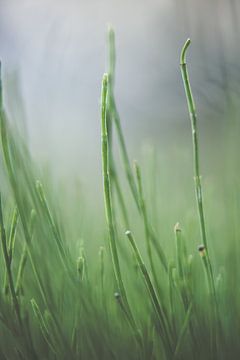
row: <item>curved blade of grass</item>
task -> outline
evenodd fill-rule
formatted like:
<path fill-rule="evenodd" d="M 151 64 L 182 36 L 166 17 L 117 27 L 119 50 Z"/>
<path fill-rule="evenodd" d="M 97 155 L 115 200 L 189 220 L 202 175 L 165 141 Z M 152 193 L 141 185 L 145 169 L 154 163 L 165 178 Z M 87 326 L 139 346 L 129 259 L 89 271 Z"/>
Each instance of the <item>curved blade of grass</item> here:
<path fill-rule="evenodd" d="M 20 291 L 22 287 L 22 283 L 24 271 L 27 262 L 28 252 L 26 242 L 25 242 L 23 246 L 23 250 L 21 256 L 18 269 L 16 284 L 15 289 L 16 287 L 16 294 L 20 294 Z M 32 241 L 33 234 L 33 230 L 34 224 L 36 217 L 36 213 L 33 209 L 31 213 L 30 223 L 30 227 L 31 241 Z"/>
<path fill-rule="evenodd" d="M 12 262 L 13 255 L 14 251 L 17 226 L 19 217 L 18 211 L 17 207 L 14 207 L 11 224 L 10 229 L 10 231 L 8 243 L 8 250 L 10 266 L 11 266 Z M 9 289 L 7 274 L 5 271 L 4 282 L 4 287 L 3 285 L 4 293 L 7 294 Z"/>
<path fill-rule="evenodd" d="M 41 312 L 37 303 L 33 298 L 31 301 L 32 308 L 35 315 L 39 324 L 42 334 L 46 342 L 53 353 L 58 356 L 60 355 L 58 350 L 59 348 L 52 338 L 49 330 L 41 313 Z"/>
<path fill-rule="evenodd" d="M 38 196 L 49 223 L 56 242 L 60 257 L 64 266 L 68 269 L 67 262 L 67 258 L 60 233 L 51 213 L 45 194 L 43 187 L 43 186 L 39 180 L 36 183 L 36 187 Z"/>
<path fill-rule="evenodd" d="M 128 238 L 136 257 L 138 264 L 143 276 L 147 290 L 148 290 L 150 298 L 159 321 L 159 325 L 161 330 L 163 344 L 164 344 L 166 352 L 169 356 L 171 355 L 173 351 L 172 346 L 172 341 L 170 333 L 168 327 L 166 319 L 166 315 L 164 313 L 160 302 L 158 298 L 146 267 L 142 259 L 142 258 L 135 241 L 131 232 L 129 230 L 125 232 Z"/>
<path fill-rule="evenodd" d="M 184 340 L 184 339 L 188 326 L 191 316 L 193 307 L 191 302 L 191 304 L 189 306 L 181 329 L 180 332 L 176 347 L 174 354 L 174 359 L 177 359 L 182 345 Z"/>

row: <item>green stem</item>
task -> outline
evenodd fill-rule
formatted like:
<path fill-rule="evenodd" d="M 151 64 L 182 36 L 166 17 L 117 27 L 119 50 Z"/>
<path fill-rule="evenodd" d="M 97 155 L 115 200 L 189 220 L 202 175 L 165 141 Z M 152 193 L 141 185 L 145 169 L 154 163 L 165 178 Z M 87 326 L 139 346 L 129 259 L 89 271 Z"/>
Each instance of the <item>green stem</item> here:
<path fill-rule="evenodd" d="M 146 244 L 147 252 L 150 264 L 150 266 L 152 274 L 156 288 L 159 293 L 159 289 L 158 278 L 155 269 L 152 252 L 151 241 L 150 230 L 149 223 L 146 206 L 143 191 L 142 182 L 142 178 L 140 168 L 137 162 L 135 160 L 134 165 L 136 174 L 138 190 L 139 204 L 141 211 L 143 219 L 145 232 Z"/>
<path fill-rule="evenodd" d="M 6 235 L 4 225 L 2 209 L 2 205 L 1 194 L 0 195 L 0 223 L 1 239 L 4 258 L 7 273 L 9 286 L 10 291 L 13 303 L 18 322 L 21 329 L 22 330 L 24 330 L 20 311 L 20 307 L 15 290 L 13 278 L 11 268 L 11 263 L 9 257 L 7 246 Z"/>
<path fill-rule="evenodd" d="M 12 265 L 12 260 L 14 251 L 16 234 L 17 227 L 19 216 L 17 207 L 15 205 L 13 212 L 11 224 L 9 237 L 8 244 L 8 250 L 10 266 Z M 7 274 L 5 271 L 4 282 L 4 287 L 3 285 L 4 293 L 7 294 L 8 294 L 9 287 Z"/>
<path fill-rule="evenodd" d="M 191 124 L 192 132 L 193 154 L 194 173 L 195 187 L 196 198 L 198 210 L 202 240 L 206 252 L 205 254 L 206 270 L 208 283 L 211 295 L 213 297 L 214 305 L 215 309 L 214 310 L 216 317 L 218 313 L 218 307 L 216 294 L 213 273 L 212 267 L 209 255 L 208 245 L 206 233 L 205 218 L 204 214 L 203 201 L 201 179 L 200 173 L 199 152 L 198 138 L 197 127 L 197 120 L 196 109 L 194 99 L 192 93 L 186 61 L 186 52 L 191 42 L 189 38 L 185 43 L 182 49 L 180 59 L 180 64 L 182 76 L 183 81 L 187 100 L 188 108 Z M 214 334 L 215 339 L 217 334 Z"/>
<path fill-rule="evenodd" d="M 187 69 L 186 58 L 186 52 L 190 44 L 190 39 L 188 39 L 184 45 L 181 53 L 180 62 L 182 76 L 186 95 L 188 107 L 192 130 L 193 153 L 194 157 L 194 170 L 195 190 L 199 216 L 200 222 L 201 233 L 204 246 L 205 246 L 207 250 L 207 239 L 206 234 L 204 214 L 203 205 L 202 191 L 200 171 L 199 160 L 199 150 L 197 130 L 197 118 L 195 105 L 192 93 Z"/>
<path fill-rule="evenodd" d="M 210 287 L 213 293 L 215 293 L 215 289 L 211 264 L 209 255 L 206 232 L 205 219 L 203 205 L 203 201 L 201 179 L 200 173 L 199 156 L 199 150 L 197 130 L 197 118 L 195 105 L 192 93 L 187 69 L 186 60 L 186 52 L 190 44 L 190 39 L 188 39 L 183 47 L 180 59 L 180 63 L 183 81 L 187 100 L 189 113 L 191 122 L 192 132 L 193 151 L 194 159 L 194 171 L 195 189 L 200 225 L 201 232 L 203 245 L 205 246 L 206 252 L 206 257 L 208 264 L 208 271 L 209 275 Z"/>
<path fill-rule="evenodd" d="M 138 210 L 141 216 L 143 216 L 139 202 L 138 192 L 137 187 L 132 170 L 130 163 L 121 125 L 120 117 L 116 105 L 114 95 L 115 64 L 116 62 L 115 39 L 115 35 L 113 29 L 110 27 L 108 31 L 108 59 L 109 77 L 108 100 L 109 117 L 114 121 L 118 138 L 124 168 L 127 180 L 134 200 Z M 168 266 L 166 257 L 164 252 L 162 248 L 159 243 L 157 238 L 149 224 L 149 235 L 156 252 L 166 272 L 168 271 Z M 119 184 L 118 179 L 115 173 L 114 168 L 111 168 L 113 175 L 112 179 L 114 182 L 119 200 L 119 202 L 125 223 L 125 224 L 128 229 L 129 222 L 126 208 Z"/>
<path fill-rule="evenodd" d="M 117 247 L 116 242 L 116 237 L 114 220 L 113 213 L 111 191 L 111 183 L 109 167 L 109 146 L 108 137 L 106 116 L 107 112 L 107 103 L 108 81 L 108 75 L 104 74 L 102 82 L 101 105 L 101 132 L 102 154 L 102 162 L 103 184 L 104 191 L 105 211 L 108 228 L 111 254 L 114 272 L 115 277 L 118 289 L 122 298 L 124 302 L 129 315 L 134 322 L 128 302 L 126 293 L 122 278 L 119 260 Z"/>
<path fill-rule="evenodd" d="M 160 302 L 158 298 L 153 285 L 146 267 L 142 259 L 142 258 L 135 241 L 131 232 L 129 230 L 125 232 L 128 238 L 135 254 L 138 264 L 143 276 L 145 283 L 147 289 L 149 293 L 151 301 L 155 310 L 156 314 L 158 318 L 159 326 L 161 330 L 163 344 L 164 344 L 166 351 L 169 355 L 172 354 L 173 349 L 172 348 L 172 341 L 167 324 L 166 317 L 163 310 Z"/>
<path fill-rule="evenodd" d="M 115 42 L 115 35 L 113 29 L 109 27 L 108 34 L 108 49 L 109 57 L 108 55 L 109 66 L 108 64 L 109 72 L 109 88 L 108 92 L 109 102 L 108 106 L 110 110 L 111 119 L 114 121 L 119 142 L 123 163 L 124 168 L 129 186 L 134 199 L 136 204 L 139 210 L 137 189 L 134 177 L 132 171 L 128 155 L 123 133 L 122 129 L 119 115 L 117 109 L 114 96 L 114 91 L 113 86 L 114 88 L 115 68 L 116 59 Z"/>

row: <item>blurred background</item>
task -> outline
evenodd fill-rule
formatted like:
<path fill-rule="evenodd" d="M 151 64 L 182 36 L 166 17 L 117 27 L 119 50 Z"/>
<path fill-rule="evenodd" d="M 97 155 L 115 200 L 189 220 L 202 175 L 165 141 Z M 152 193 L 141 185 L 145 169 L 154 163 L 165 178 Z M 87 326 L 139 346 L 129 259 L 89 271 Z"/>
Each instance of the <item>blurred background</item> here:
<path fill-rule="evenodd" d="M 101 162 L 100 151 L 100 94 L 102 74 L 106 68 L 106 33 L 108 24 L 112 24 L 116 34 L 117 63 L 115 92 L 118 107 L 131 158 L 141 158 L 142 149 L 156 148 L 159 158 L 163 157 L 170 163 L 191 161 L 191 134 L 185 98 L 179 66 L 179 56 L 182 45 L 189 36 L 193 40 L 188 56 L 189 71 L 198 111 L 203 170 L 210 176 L 216 175 L 223 165 L 226 124 L 232 121 L 237 115 L 240 73 L 239 68 L 239 17 L 240 5 L 237 0 L 140 0 L 136 1 L 82 0 L 0 0 L 0 56 L 2 60 L 5 102 L 12 120 L 18 123 L 25 119 L 30 146 L 35 157 L 48 165 L 56 175 L 69 181 L 77 176 L 85 187 L 90 186 L 94 197 L 101 193 L 102 185 L 100 179 Z M 180 172 L 164 170 L 165 176 L 178 176 Z"/>

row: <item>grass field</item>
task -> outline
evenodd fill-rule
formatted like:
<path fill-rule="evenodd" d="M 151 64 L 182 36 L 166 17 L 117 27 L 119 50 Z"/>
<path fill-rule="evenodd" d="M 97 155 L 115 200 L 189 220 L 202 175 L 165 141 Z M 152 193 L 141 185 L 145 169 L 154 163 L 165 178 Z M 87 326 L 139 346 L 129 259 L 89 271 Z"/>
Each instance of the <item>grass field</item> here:
<path fill-rule="evenodd" d="M 198 122 L 187 70 L 186 55 L 190 41 L 184 45 L 180 58 L 180 64 L 190 120 L 186 109 L 186 120 L 189 124 L 189 140 L 186 145 L 187 153 L 181 151 L 175 138 L 173 146 L 175 151 L 161 156 L 150 147 L 140 162 L 130 160 L 114 96 L 115 54 L 114 31 L 110 29 L 108 35 L 108 47 L 109 53 L 107 74 L 103 75 L 100 118 L 101 124 L 103 189 L 102 196 L 105 206 L 105 221 L 92 210 L 95 204 L 84 205 L 88 200 L 88 194 L 82 194 L 78 186 L 69 189 L 68 184 L 55 184 L 45 172 L 33 162 L 22 133 L 13 127 L 5 110 L 1 87 L 0 112 L 1 134 L 1 191 L 0 214 L 1 242 L 0 274 L 1 284 L 0 309 L 0 359 L 228 359 L 237 359 L 240 354 L 240 309 L 239 216 L 240 212 L 238 150 L 238 133 L 237 110 L 232 111 L 226 121 L 225 132 L 219 143 L 219 159 L 215 176 L 211 177 L 205 168 L 205 177 L 201 178 L 201 167 L 204 163 L 198 133 Z M 209 153 L 208 164 L 215 166 Z M 114 154 L 117 146 L 121 158 Z M 192 134 L 192 154 L 190 144 Z"/>

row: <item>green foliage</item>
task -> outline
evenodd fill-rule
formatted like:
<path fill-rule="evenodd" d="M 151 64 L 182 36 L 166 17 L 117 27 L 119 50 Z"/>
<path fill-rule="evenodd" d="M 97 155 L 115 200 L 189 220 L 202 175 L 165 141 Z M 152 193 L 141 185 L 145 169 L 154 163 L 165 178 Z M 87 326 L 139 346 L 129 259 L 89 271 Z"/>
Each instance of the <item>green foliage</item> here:
<path fill-rule="evenodd" d="M 187 99 L 192 129 L 194 173 L 196 200 L 196 209 L 190 203 L 194 201 L 187 181 L 183 188 L 178 188 L 172 209 L 170 191 L 166 182 L 159 200 L 163 211 L 158 209 L 158 196 L 156 187 L 149 192 L 148 187 L 159 173 L 156 165 L 149 172 L 149 162 L 140 168 L 136 161 L 132 168 L 114 96 L 115 62 L 115 38 L 113 30 L 108 29 L 109 71 L 103 76 L 101 106 L 102 169 L 106 221 L 94 235 L 92 227 L 99 220 L 90 218 L 83 224 L 84 232 L 79 232 L 80 213 L 74 207 L 69 216 L 64 190 L 57 191 L 35 166 L 23 138 L 11 125 L 3 105 L 2 88 L 0 83 L 0 116 L 2 151 L 0 198 L 1 268 L 0 325 L 0 359 L 204 359 L 236 359 L 240 353 L 240 344 L 238 338 L 240 331 L 240 293 L 237 285 L 240 279 L 239 258 L 239 185 L 234 188 L 229 175 L 226 182 L 223 175 L 218 178 L 219 184 L 201 181 L 197 124 L 196 112 L 186 65 L 186 51 L 190 43 L 188 39 L 183 49 L 180 63 Z M 114 131 L 117 139 L 122 160 L 124 180 L 121 176 L 121 166 L 116 159 L 113 149 Z M 169 225 L 176 213 L 174 208 L 183 209 L 187 203 L 186 216 L 178 212 L 182 222 L 174 227 Z M 217 197 L 206 187 L 223 186 L 226 195 Z M 178 171 L 171 163 L 169 169 L 174 173 Z M 219 209 L 219 203 L 225 205 L 226 211 Z M 181 172 L 174 186 L 179 186 Z M 205 195 L 203 208 L 203 185 Z"/>

